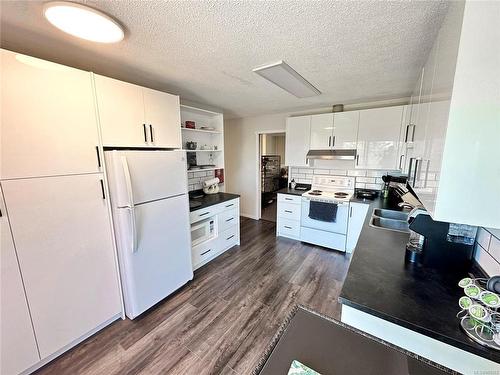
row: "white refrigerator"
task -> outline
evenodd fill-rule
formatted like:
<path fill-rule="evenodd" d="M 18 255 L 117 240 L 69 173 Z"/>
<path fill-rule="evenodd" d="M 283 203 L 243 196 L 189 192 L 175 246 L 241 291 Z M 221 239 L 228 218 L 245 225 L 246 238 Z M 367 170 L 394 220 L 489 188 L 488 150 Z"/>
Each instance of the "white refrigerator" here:
<path fill-rule="evenodd" d="M 185 284 L 193 278 L 191 258 L 191 247 L 186 162 L 186 151 L 173 151 L 113 150 L 105 152 L 108 181 L 110 189 L 112 210 L 126 314 L 128 318 L 133 319 Z"/>

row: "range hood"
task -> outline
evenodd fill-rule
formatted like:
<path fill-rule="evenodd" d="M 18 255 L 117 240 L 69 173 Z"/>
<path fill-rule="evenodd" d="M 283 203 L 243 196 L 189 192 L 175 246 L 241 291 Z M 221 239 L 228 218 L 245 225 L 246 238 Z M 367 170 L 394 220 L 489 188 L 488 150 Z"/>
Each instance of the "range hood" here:
<path fill-rule="evenodd" d="M 320 150 L 309 150 L 306 156 L 306 159 L 335 160 L 354 160 L 356 157 L 356 149 L 322 149 Z"/>

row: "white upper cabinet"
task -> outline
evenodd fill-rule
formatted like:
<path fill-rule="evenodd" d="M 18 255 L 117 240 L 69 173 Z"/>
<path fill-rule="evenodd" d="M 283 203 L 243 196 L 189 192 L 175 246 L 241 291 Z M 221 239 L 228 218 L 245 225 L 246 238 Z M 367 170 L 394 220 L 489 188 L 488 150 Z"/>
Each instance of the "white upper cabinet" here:
<path fill-rule="evenodd" d="M 146 88 L 143 88 L 144 101 L 145 121 L 149 129 L 149 136 L 150 143 L 157 147 L 172 148 L 181 148 L 181 130 L 180 107 L 179 97 L 174 95 Z"/>
<path fill-rule="evenodd" d="M 99 75 L 94 75 L 99 117 L 103 142 L 103 146 L 181 148 L 180 111 L 179 97 L 174 95 L 146 88 Z"/>
<path fill-rule="evenodd" d="M 285 157 L 285 164 L 288 166 L 308 166 L 306 156 L 309 150 L 311 131 L 311 116 L 302 116 L 298 117 L 291 117 L 287 118 L 286 125 Z"/>
<path fill-rule="evenodd" d="M 149 132 L 145 122 L 144 105 L 142 87 L 106 77 L 94 74 L 95 86 L 99 118 L 102 135 L 103 145 L 108 146 L 148 147 L 149 143 Z"/>
<path fill-rule="evenodd" d="M 1 360 L 0 373 L 7 375 L 19 374 L 39 361 L 39 357 L 30 316 L 19 267 L 5 209 L 0 197 L 0 226 L 1 246 L 0 262 L 1 270 L 0 279 L 1 295 L 0 314 L 1 318 L 0 331 L 1 350 L 0 354 Z"/>
<path fill-rule="evenodd" d="M 333 137 L 332 146 L 336 149 L 356 149 L 357 137 L 360 111 L 350 111 L 346 112 L 338 112 L 334 113 L 333 130 Z"/>
<path fill-rule="evenodd" d="M 397 106 L 395 107 L 377 108 L 360 111 L 359 128 L 358 133 L 357 146 L 356 167 L 366 169 L 376 169 L 397 170 L 400 157 L 399 153 L 400 149 L 400 137 L 403 115 L 403 106 Z"/>
<path fill-rule="evenodd" d="M 500 55 L 496 46 L 500 45 L 500 2 L 451 2 L 436 42 L 438 46 L 426 130 L 422 167 L 417 173 L 423 181 L 423 185 L 417 185 L 416 192 L 419 198 L 435 220 L 496 228 L 500 228 L 500 200 L 491 198 L 497 196 L 500 183 L 500 148 L 498 142 L 500 138 Z"/>
<path fill-rule="evenodd" d="M 40 354 L 43 359 L 120 314 L 121 310 L 120 295 L 112 241 L 111 229 L 107 205 L 102 195 L 101 186 L 102 173 L 81 175 L 2 181 L 2 186 L 25 288 Z"/>
<path fill-rule="evenodd" d="M 90 173 L 99 171 L 96 149 L 99 143 L 99 139 L 91 77 L 91 73 L 4 50 L 1 50 L 1 75 L 2 79 L 1 116 L 0 179 L 4 179 L 71 174 Z"/>
<path fill-rule="evenodd" d="M 320 114 L 310 116 L 311 124 L 310 149 L 314 150 L 325 149 L 355 149 L 358 129 L 359 117 L 359 111 L 351 111 L 347 112 L 341 112 Z"/>
<path fill-rule="evenodd" d="M 310 116 L 310 127 L 311 131 L 310 140 L 310 149 L 314 150 L 327 149 L 331 148 L 333 145 L 333 135 L 334 117 L 333 113 L 327 113 L 323 114 L 314 115 Z"/>

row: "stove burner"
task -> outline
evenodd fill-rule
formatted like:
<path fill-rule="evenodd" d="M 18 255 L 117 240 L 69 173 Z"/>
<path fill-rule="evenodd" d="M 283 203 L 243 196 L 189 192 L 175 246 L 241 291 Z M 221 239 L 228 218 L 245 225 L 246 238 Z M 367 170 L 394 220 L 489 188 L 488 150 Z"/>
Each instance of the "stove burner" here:
<path fill-rule="evenodd" d="M 350 194 L 342 192 L 337 192 L 333 195 L 335 195 L 335 197 L 340 198 L 344 198 L 348 196 Z"/>
<path fill-rule="evenodd" d="M 322 195 L 322 191 L 320 190 L 313 190 L 308 193 L 311 195 L 317 196 Z"/>

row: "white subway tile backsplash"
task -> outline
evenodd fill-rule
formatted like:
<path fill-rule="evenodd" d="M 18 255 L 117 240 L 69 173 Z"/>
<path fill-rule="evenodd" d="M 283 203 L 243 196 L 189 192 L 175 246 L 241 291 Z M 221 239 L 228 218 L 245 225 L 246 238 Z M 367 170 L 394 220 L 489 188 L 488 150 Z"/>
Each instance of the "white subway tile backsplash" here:
<path fill-rule="evenodd" d="M 298 171 L 298 172 L 304 174 L 311 173 L 313 172 L 309 172 L 313 169 L 307 168 L 300 168 Z"/>
<path fill-rule="evenodd" d="M 329 171 L 329 173 L 330 175 L 345 176 L 347 175 L 347 170 L 333 169 Z"/>
<path fill-rule="evenodd" d="M 386 174 L 387 174 L 387 171 L 375 170 L 369 170 L 366 172 L 366 176 L 369 177 L 381 177 Z"/>
<path fill-rule="evenodd" d="M 363 189 L 366 188 L 366 184 L 365 183 L 361 183 L 357 182 L 356 181 L 355 188 L 359 189 Z"/>
<path fill-rule="evenodd" d="M 329 170 L 327 169 L 314 169 L 313 172 L 313 174 L 315 174 L 328 175 L 329 174 Z"/>
<path fill-rule="evenodd" d="M 490 241 L 492 236 L 491 235 L 488 231 L 483 228 L 479 228 L 477 234 L 476 238 L 476 242 L 480 244 L 481 245 L 483 249 L 489 249 Z"/>
<path fill-rule="evenodd" d="M 476 243 L 474 254 L 474 258 L 484 271 L 490 276 L 496 275 L 500 275 L 500 264 L 484 249 L 480 245 Z"/>
<path fill-rule="evenodd" d="M 366 185 L 365 183 L 365 188 L 368 189 L 376 190 L 380 190 L 382 189 L 382 185 L 380 184 L 373 184 L 367 183 Z"/>
<path fill-rule="evenodd" d="M 498 261 L 500 262 L 500 239 L 499 239 L 495 237 L 491 237 L 491 241 L 490 242 L 488 252 L 489 250 L 490 255 Z"/>
<path fill-rule="evenodd" d="M 367 171 L 365 170 L 348 170 L 347 176 L 358 176 L 362 177 L 366 176 Z"/>
<path fill-rule="evenodd" d="M 384 182 L 381 177 L 377 177 L 375 183 L 379 184 L 383 184 Z"/>
<path fill-rule="evenodd" d="M 376 178 L 370 177 L 356 177 L 356 182 L 364 183 L 368 183 L 372 184 L 376 182 Z"/>

